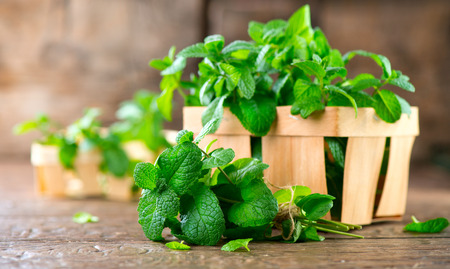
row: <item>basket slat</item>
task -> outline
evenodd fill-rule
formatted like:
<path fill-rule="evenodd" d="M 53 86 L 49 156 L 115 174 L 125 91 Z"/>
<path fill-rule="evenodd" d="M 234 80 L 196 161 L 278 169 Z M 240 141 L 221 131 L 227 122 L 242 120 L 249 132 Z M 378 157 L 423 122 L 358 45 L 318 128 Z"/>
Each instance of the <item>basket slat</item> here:
<path fill-rule="evenodd" d="M 386 137 L 349 137 L 347 147 L 344 173 L 343 196 L 341 221 L 345 223 L 358 224 L 362 225 L 371 223 L 373 214 L 376 190 L 383 157 Z"/>
<path fill-rule="evenodd" d="M 390 149 L 387 174 L 386 177 L 383 190 L 378 208 L 375 217 L 396 216 L 400 216 L 404 214 L 406 206 L 407 193 L 409 173 L 409 165 L 411 153 L 415 137 L 411 136 L 412 137 L 391 137 Z"/>
<path fill-rule="evenodd" d="M 292 150 L 291 143 L 291 137 L 264 136 L 262 139 L 262 150 L 263 162 L 269 165 L 269 168 L 264 171 L 264 177 L 268 183 L 268 187 L 274 192 L 277 191 L 281 188 L 287 186 L 298 185 L 295 181 L 300 179 L 296 178 L 292 178 L 292 173 L 291 150 Z"/>
<path fill-rule="evenodd" d="M 270 136 L 262 137 L 263 162 L 268 164 L 269 168 L 264 173 L 264 178 L 275 187 L 271 187 L 273 191 L 279 190 L 276 187 L 282 187 L 299 185 L 309 186 L 313 193 L 327 193 L 324 156 L 324 140 L 320 137 L 292 137 Z M 283 175 L 281 178 L 279 175 Z"/>
<path fill-rule="evenodd" d="M 39 195 L 51 196 L 56 197 L 61 197 L 65 196 L 66 184 L 63 177 L 64 171 L 62 165 L 56 164 L 54 165 L 51 164 L 47 165 L 40 165 L 34 167 L 36 181 L 35 179 L 35 187 L 38 194 Z"/>

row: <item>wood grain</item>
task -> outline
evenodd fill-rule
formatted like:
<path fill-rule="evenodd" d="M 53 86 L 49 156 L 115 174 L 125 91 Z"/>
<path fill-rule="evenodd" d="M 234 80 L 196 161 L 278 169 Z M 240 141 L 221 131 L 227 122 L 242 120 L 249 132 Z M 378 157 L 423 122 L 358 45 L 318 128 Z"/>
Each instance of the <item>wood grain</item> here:
<path fill-rule="evenodd" d="M 344 173 L 343 196 L 341 221 L 345 223 L 359 224 L 362 225 L 371 223 L 373 214 L 376 190 L 380 170 L 383 156 L 386 137 L 370 137 L 366 138 L 354 137 L 348 138 Z"/>
<path fill-rule="evenodd" d="M 269 168 L 264 171 L 264 177 L 269 187 L 273 192 L 277 191 L 281 188 L 285 188 L 290 186 L 297 185 L 298 178 L 293 178 L 292 163 L 292 158 L 291 160 L 292 152 L 291 137 L 264 136 L 262 139 L 262 150 L 263 162 L 269 165 Z"/>
<path fill-rule="evenodd" d="M 376 213 L 376 217 L 395 216 L 400 216 L 404 214 L 406 205 L 408 186 L 410 159 L 412 148 L 415 139 L 414 135 L 409 137 L 392 137 L 390 142 L 389 157 L 387 173 L 379 204 Z"/>
<path fill-rule="evenodd" d="M 418 113 L 418 107 L 412 107 L 411 115 L 403 114 L 400 120 L 393 124 L 385 122 L 378 118 L 373 108 L 359 108 L 357 118 L 353 108 L 345 107 L 326 107 L 324 111 L 313 113 L 308 119 L 304 119 L 299 116 L 290 115 L 290 106 L 279 106 L 277 109 L 277 117 L 268 135 L 291 136 L 307 136 L 356 137 L 403 136 L 416 136 L 419 134 Z M 240 135 L 250 135 L 228 108 L 225 108 L 222 122 L 219 128 L 215 134 Z M 184 128 L 198 133 L 202 129 L 201 118 L 201 114 L 206 107 L 185 107 L 183 110 L 183 124 Z"/>

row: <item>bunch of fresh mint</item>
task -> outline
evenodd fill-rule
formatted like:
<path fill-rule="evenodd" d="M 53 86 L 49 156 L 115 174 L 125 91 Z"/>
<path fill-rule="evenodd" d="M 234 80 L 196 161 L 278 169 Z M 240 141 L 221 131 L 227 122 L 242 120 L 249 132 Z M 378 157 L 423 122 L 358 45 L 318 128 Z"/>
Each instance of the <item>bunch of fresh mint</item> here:
<path fill-rule="evenodd" d="M 384 88 L 388 84 L 396 86 L 410 92 L 415 92 L 414 86 L 409 82 L 409 78 L 397 70 L 392 69 L 389 61 L 385 56 L 360 50 L 352 51 L 342 56 L 338 50 L 331 48 L 323 32 L 318 28 L 312 28 L 309 5 L 305 5 L 293 14 L 288 20 L 273 20 L 266 23 L 249 22 L 248 33 L 252 41 L 237 40 L 225 46 L 224 36 L 214 35 L 206 37 L 203 42 L 187 47 L 175 55 L 175 48 L 171 48 L 168 56 L 161 60 L 157 59 L 150 62 L 150 66 L 160 70 L 163 77 L 160 86 L 162 92 L 157 101 L 160 109 L 165 117 L 170 120 L 171 116 L 173 93 L 177 90 L 185 99 L 185 104 L 189 106 L 208 106 L 202 116 L 203 125 L 215 118 L 219 119 L 213 131 L 218 127 L 223 116 L 223 107 L 230 107 L 231 111 L 248 131 L 257 136 L 266 136 L 276 116 L 276 106 L 292 105 L 291 114 L 300 114 L 304 119 L 316 111 L 322 110 L 327 106 L 350 106 L 355 108 L 362 107 L 373 107 L 380 118 L 389 123 L 397 121 L 403 113 L 410 114 L 410 105 L 403 98 Z M 362 73 L 353 78 L 347 77 L 347 63 L 356 56 L 370 57 L 382 70 L 381 78 L 370 74 Z M 182 80 L 182 74 L 188 58 L 203 58 L 198 65 L 198 75 L 191 74 L 190 80 Z"/>
<path fill-rule="evenodd" d="M 201 245 L 215 245 L 223 236 L 229 239 L 250 238 L 257 240 L 285 240 L 291 242 L 311 240 L 324 240 L 317 234 L 317 230 L 346 234 L 349 229 L 361 227 L 321 219 L 332 207 L 334 198 L 328 195 L 314 194 L 306 187 L 300 187 L 290 195 L 292 191 L 282 190 L 273 195 L 262 179 L 263 171 L 269 166 L 256 159 L 246 158 L 232 162 L 235 155 L 233 150 L 220 148 L 209 152 L 212 142 L 203 150 L 198 147 L 200 140 L 214 128 L 217 120 L 213 120 L 205 125 L 198 137 L 194 140 L 192 132 L 184 130 L 179 132 L 176 139 L 177 145 L 164 151 L 158 158 L 155 164 L 147 163 L 140 163 L 135 167 L 134 177 L 136 185 L 142 188 L 143 192 L 138 207 L 139 221 L 145 234 L 152 241 L 163 241 L 162 232 L 165 227 L 169 227 L 174 236 L 189 243 Z M 271 237 L 273 225 L 283 231 L 283 235 Z"/>

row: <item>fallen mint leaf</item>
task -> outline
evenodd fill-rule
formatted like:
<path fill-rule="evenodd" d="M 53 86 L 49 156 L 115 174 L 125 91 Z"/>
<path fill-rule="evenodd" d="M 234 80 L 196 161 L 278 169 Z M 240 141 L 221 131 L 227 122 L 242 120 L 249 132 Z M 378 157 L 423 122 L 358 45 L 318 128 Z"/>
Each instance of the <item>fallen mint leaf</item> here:
<path fill-rule="evenodd" d="M 173 250 L 189 250 L 192 248 L 189 246 L 184 244 L 184 241 L 178 242 L 174 241 L 172 242 L 166 243 L 165 245 L 169 248 Z"/>
<path fill-rule="evenodd" d="M 250 249 L 248 247 L 249 242 L 253 240 L 253 238 L 250 238 L 246 239 L 239 239 L 233 240 L 224 245 L 221 249 L 223 251 L 227 251 L 231 252 L 243 247 L 248 251 L 250 251 Z"/>
<path fill-rule="evenodd" d="M 405 231 L 424 233 L 438 233 L 442 231 L 449 225 L 449 221 L 445 218 L 438 218 L 429 220 L 425 222 L 419 222 L 413 215 L 412 218 L 413 222 L 406 225 L 404 228 Z"/>
<path fill-rule="evenodd" d="M 89 223 L 90 222 L 94 223 L 99 221 L 99 219 L 98 217 L 86 212 L 78 212 L 74 214 L 72 218 L 73 222 L 81 224 Z"/>

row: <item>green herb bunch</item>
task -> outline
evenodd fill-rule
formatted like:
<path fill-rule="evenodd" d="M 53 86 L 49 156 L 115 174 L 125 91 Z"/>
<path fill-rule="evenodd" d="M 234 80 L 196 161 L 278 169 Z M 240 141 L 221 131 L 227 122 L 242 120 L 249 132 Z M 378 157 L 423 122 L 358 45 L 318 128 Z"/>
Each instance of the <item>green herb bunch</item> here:
<path fill-rule="evenodd" d="M 37 131 L 40 133 L 40 137 L 37 142 L 44 145 L 59 145 L 60 141 L 63 136 L 63 128 L 61 124 L 51 119 L 45 114 L 41 113 L 37 114 L 35 118 L 15 125 L 12 132 L 16 135 L 20 135 L 28 133 L 32 131 Z"/>
<path fill-rule="evenodd" d="M 79 150 L 86 151 L 97 149 L 102 153 L 102 160 L 100 168 L 104 172 L 110 172 L 117 177 L 123 177 L 127 172 L 129 164 L 129 160 L 124 150 L 123 150 L 119 136 L 101 127 L 101 122 L 97 119 L 101 114 L 100 110 L 96 108 L 90 108 L 85 110 L 84 115 L 69 126 L 67 128 L 67 132 L 65 142 L 61 149 L 61 152 L 65 152 L 68 156 L 63 164 L 67 168 L 73 168 L 74 164 L 74 160 Z"/>
<path fill-rule="evenodd" d="M 157 95 L 155 93 L 145 90 L 140 90 L 134 94 L 133 99 L 125 101 L 121 104 L 119 109 L 116 111 L 116 117 L 120 120 L 109 127 L 113 133 L 120 137 L 122 142 L 137 140 L 144 142 L 148 149 L 154 152 L 158 152 L 163 148 L 170 146 L 162 132 L 163 128 L 163 117 L 158 108 L 156 102 Z"/>
<path fill-rule="evenodd" d="M 248 158 L 239 159 L 233 162 L 235 155 L 233 150 L 220 148 L 209 152 L 214 140 L 203 150 L 198 147 L 200 140 L 214 128 L 217 120 L 209 121 L 194 141 L 192 132 L 185 130 L 179 132 L 176 139 L 177 145 L 164 151 L 154 164 L 148 163 L 139 163 L 136 167 L 134 173 L 135 184 L 144 190 L 138 206 L 139 221 L 145 234 L 152 241 L 163 241 L 162 231 L 165 227 L 169 227 L 173 235 L 188 243 L 202 245 L 215 245 L 223 236 L 229 239 L 241 239 L 252 238 L 256 240 L 286 240 L 290 242 L 324 239 L 317 235 L 317 230 L 328 231 L 346 234 L 345 231 L 357 227 L 331 221 L 319 220 L 331 209 L 333 197 L 326 195 L 308 194 L 305 187 L 292 198 L 288 199 L 292 208 L 296 207 L 296 214 L 279 210 L 278 203 L 285 207 L 286 191 L 280 191 L 275 197 L 263 181 L 263 171 L 269 166 L 256 159 Z M 288 235 L 271 237 L 272 227 L 278 223 L 282 224 L 282 230 L 289 229 Z M 287 227 L 286 220 L 292 221 L 292 226 Z M 282 216 L 291 216 L 288 219 Z"/>
<path fill-rule="evenodd" d="M 227 106 L 249 132 L 257 136 L 265 136 L 276 117 L 276 106 L 292 105 L 291 113 L 306 118 L 314 112 L 323 110 L 327 106 L 353 106 L 357 115 L 357 107 L 373 107 L 380 118 L 387 122 L 392 123 L 398 120 L 402 113 L 410 113 L 410 105 L 402 98 L 384 87 L 389 84 L 411 92 L 415 91 L 414 86 L 409 82 L 409 78 L 397 70 L 392 69 L 390 62 L 385 56 L 360 50 L 352 51 L 343 55 L 336 49 L 331 48 L 323 32 L 318 28 L 312 28 L 309 5 L 305 5 L 293 14 L 288 20 L 273 20 L 266 23 L 249 22 L 248 33 L 252 41 L 234 41 L 225 46 L 224 36 L 214 35 L 206 37 L 203 42 L 188 47 L 175 54 L 175 48 L 171 48 L 167 57 L 150 61 L 150 66 L 160 70 L 163 77 L 160 86 L 162 92 L 157 101 L 159 108 L 166 119 L 171 120 L 172 101 L 174 90 L 184 97 L 186 106 L 208 106 L 201 117 L 204 125 L 212 119 L 218 119 L 212 131 L 217 129 L 223 116 L 223 108 Z M 370 57 L 383 69 L 380 77 L 364 73 L 352 78 L 347 77 L 347 64 L 356 56 Z M 198 66 L 198 75 L 192 74 L 189 80 L 183 80 L 182 75 L 188 58 L 202 58 Z"/>

